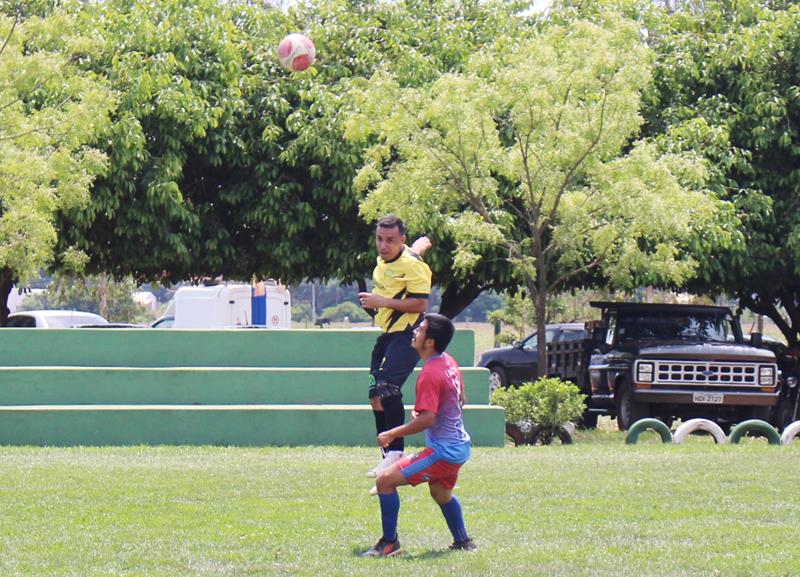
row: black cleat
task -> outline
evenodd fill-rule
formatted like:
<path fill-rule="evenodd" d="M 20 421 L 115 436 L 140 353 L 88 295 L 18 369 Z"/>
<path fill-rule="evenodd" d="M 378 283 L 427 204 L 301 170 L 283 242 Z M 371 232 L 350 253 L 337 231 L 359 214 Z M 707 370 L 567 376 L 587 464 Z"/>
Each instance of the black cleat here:
<path fill-rule="evenodd" d="M 477 551 L 477 546 L 471 538 L 466 539 L 461 541 L 455 541 L 450 545 L 449 549 L 452 550 Z"/>
<path fill-rule="evenodd" d="M 363 557 L 390 557 L 400 553 L 400 545 L 399 540 L 390 541 L 382 539 L 380 539 L 375 545 L 361 555 Z"/>

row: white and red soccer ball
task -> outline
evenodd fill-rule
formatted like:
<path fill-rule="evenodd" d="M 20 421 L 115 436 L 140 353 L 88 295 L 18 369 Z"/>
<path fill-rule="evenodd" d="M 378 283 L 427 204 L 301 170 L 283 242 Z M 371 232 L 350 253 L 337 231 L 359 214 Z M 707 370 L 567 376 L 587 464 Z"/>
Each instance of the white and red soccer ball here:
<path fill-rule="evenodd" d="M 299 72 L 305 70 L 311 66 L 315 59 L 316 52 L 314 44 L 309 38 L 302 34 L 296 33 L 291 33 L 284 37 L 278 45 L 278 58 L 281 65 L 287 70 L 291 72 Z"/>

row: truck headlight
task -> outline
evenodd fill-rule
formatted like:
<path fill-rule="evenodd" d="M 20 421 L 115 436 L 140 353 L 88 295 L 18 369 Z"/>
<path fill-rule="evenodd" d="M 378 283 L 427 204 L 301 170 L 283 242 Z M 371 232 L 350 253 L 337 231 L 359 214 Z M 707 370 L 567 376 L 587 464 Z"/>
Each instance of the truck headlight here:
<path fill-rule="evenodd" d="M 769 366 L 759 366 L 759 386 L 771 386 L 775 384 L 775 372 L 773 367 Z"/>
<path fill-rule="evenodd" d="M 636 378 L 637 382 L 645 383 L 649 383 L 653 382 L 654 367 L 654 363 L 650 362 L 638 362 L 636 370 Z"/>

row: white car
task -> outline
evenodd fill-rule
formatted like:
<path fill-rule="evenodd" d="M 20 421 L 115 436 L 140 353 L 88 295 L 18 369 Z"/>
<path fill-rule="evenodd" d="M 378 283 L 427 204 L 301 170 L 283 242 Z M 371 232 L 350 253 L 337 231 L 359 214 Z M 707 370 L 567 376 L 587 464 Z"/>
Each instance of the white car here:
<path fill-rule="evenodd" d="M 34 310 L 14 313 L 10 314 L 6 326 L 8 328 L 60 328 L 73 327 L 83 325 L 105 325 L 109 322 L 101 316 L 94 313 L 68 310 Z"/>

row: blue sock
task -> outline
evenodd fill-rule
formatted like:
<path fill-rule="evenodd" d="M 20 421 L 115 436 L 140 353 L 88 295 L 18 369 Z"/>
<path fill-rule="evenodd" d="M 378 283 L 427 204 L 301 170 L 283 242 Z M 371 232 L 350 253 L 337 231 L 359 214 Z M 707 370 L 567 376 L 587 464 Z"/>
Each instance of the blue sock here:
<path fill-rule="evenodd" d="M 450 501 L 440 507 L 455 541 L 465 541 L 468 537 L 463 518 L 462 509 L 459 501 L 454 495 Z"/>
<path fill-rule="evenodd" d="M 397 491 L 387 494 L 378 494 L 380 503 L 383 534 L 382 539 L 388 541 L 397 541 L 397 528 L 400 504 L 399 495 Z"/>

